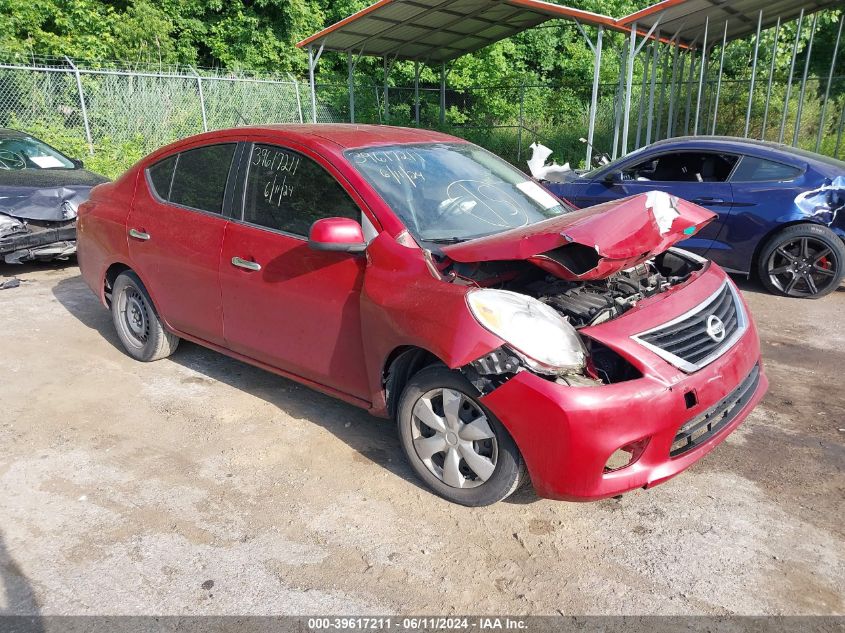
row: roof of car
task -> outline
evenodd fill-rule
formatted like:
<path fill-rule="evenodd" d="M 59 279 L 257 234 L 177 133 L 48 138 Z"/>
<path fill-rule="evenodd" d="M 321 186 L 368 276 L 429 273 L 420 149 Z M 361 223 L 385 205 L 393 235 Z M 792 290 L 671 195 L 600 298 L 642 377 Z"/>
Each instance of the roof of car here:
<path fill-rule="evenodd" d="M 278 132 L 284 132 L 292 136 L 307 137 L 315 137 L 332 142 L 343 148 L 349 148 L 396 144 L 401 144 L 435 142 L 465 142 L 460 139 L 437 131 L 415 128 L 399 127 L 379 125 L 339 124 L 287 124 L 256 126 L 252 126 L 248 129 Z"/>
<path fill-rule="evenodd" d="M 702 145 L 711 144 L 715 145 L 726 144 L 739 148 L 756 148 L 796 156 L 808 161 L 813 161 L 835 167 L 845 169 L 845 162 L 831 157 L 781 143 L 740 137 L 702 135 L 704 136 L 687 136 L 670 138 L 655 142 L 651 147 L 660 147 L 668 145 L 691 143 Z"/>
<path fill-rule="evenodd" d="M 0 128 L 0 138 L 28 138 L 30 135 L 20 131 L 9 128 Z"/>

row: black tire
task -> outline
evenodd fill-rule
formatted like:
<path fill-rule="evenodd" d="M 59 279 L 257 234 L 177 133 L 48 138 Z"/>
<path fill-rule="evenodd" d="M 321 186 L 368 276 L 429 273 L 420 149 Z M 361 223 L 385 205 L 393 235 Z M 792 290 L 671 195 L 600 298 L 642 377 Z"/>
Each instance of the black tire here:
<path fill-rule="evenodd" d="M 176 349 L 180 339 L 164 327 L 143 284 L 135 273 L 127 271 L 120 274 L 113 284 L 111 296 L 111 309 L 113 322 L 119 338 L 124 348 L 129 355 L 137 360 L 147 362 L 158 360 L 171 355 Z"/>
<path fill-rule="evenodd" d="M 401 396 L 397 410 L 397 423 L 401 444 L 412 469 L 436 494 L 453 503 L 473 507 L 490 505 L 504 499 L 517 490 L 526 477 L 523 459 L 513 439 L 497 418 L 478 401 L 479 393 L 465 377 L 442 366 L 430 366 L 420 371 L 411 378 Z M 476 422 L 483 416 L 488 426 L 482 434 L 492 433 L 489 439 L 472 441 L 472 433 L 461 438 L 454 432 L 439 433 L 422 423 L 415 413 L 415 406 L 430 406 L 447 428 L 451 428 L 442 407 L 445 403 L 445 392 L 451 400 L 456 392 L 461 395 L 456 411 L 466 419 L 457 418 L 463 423 L 462 431 L 471 427 L 467 422 Z M 450 451 L 457 455 L 462 485 L 471 487 L 457 487 L 446 483 L 445 467 Z M 435 454 L 426 461 L 417 450 L 414 441 L 435 440 L 445 442 L 446 450 Z M 485 479 L 475 473 L 463 457 L 470 450 L 476 453 L 471 460 L 479 465 L 479 456 L 494 465 Z M 440 434 L 444 439 L 434 438 Z M 439 469 L 442 475 L 434 474 Z"/>
<path fill-rule="evenodd" d="M 845 246 L 840 238 L 828 227 L 812 224 L 799 224 L 784 228 L 769 239 L 761 250 L 757 265 L 758 275 L 765 288 L 773 294 L 797 298 L 817 299 L 826 296 L 838 288 L 845 274 Z"/>

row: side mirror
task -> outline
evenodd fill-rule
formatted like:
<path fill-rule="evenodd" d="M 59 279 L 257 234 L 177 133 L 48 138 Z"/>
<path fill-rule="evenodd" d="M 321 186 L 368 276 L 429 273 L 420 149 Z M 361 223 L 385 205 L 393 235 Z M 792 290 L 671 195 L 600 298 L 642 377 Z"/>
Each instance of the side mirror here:
<path fill-rule="evenodd" d="M 82 160 L 77 158 L 72 158 L 71 161 L 76 168 L 82 169 L 84 166 L 84 164 Z"/>
<path fill-rule="evenodd" d="M 354 253 L 363 253 L 367 245 L 365 241 L 361 225 L 352 219 L 336 217 L 319 219 L 313 223 L 309 232 L 309 247 L 315 250 Z"/>
<path fill-rule="evenodd" d="M 609 173 L 604 176 L 604 181 L 609 184 L 614 184 L 621 183 L 623 180 L 622 172 L 618 171 L 614 171 Z"/>

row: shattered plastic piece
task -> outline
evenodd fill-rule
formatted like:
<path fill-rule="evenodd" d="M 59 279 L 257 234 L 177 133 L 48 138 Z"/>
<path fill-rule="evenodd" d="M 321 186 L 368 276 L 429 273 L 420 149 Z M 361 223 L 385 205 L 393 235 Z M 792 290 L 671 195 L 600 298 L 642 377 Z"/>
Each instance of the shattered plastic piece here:
<path fill-rule="evenodd" d="M 5 281 L 0 285 L 0 290 L 9 289 L 19 287 L 21 282 L 18 278 L 13 278 Z"/>
<path fill-rule="evenodd" d="M 666 192 L 654 190 L 647 193 L 646 205 L 654 215 L 662 236 L 669 232 L 675 219 L 680 215 L 676 207 L 678 198 L 670 195 Z"/>
<path fill-rule="evenodd" d="M 544 180 L 550 182 L 563 183 L 571 181 L 576 174 L 572 169 L 568 162 L 561 166 L 554 162 L 550 165 L 545 164 L 552 152 L 553 151 L 544 145 L 533 143 L 529 146 L 532 150 L 532 156 L 527 162 L 531 175 L 538 180 Z"/>

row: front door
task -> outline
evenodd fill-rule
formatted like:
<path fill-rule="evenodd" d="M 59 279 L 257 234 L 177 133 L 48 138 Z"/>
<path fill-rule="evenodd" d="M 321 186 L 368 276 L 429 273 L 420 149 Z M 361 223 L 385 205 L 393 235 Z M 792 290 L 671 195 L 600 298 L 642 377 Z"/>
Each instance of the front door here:
<path fill-rule="evenodd" d="M 360 398 L 369 400 L 369 390 L 363 355 L 359 299 L 366 262 L 363 255 L 310 250 L 306 241 L 311 223 L 323 217 L 346 217 L 361 221 L 361 210 L 326 167 L 301 153 L 277 146 L 254 144 L 242 162 L 245 166 L 242 214 L 228 226 L 221 251 L 220 272 L 226 345 L 233 350 L 267 364 Z"/>
<path fill-rule="evenodd" d="M 236 147 L 233 142 L 190 149 L 164 159 L 147 169 L 137 187 L 135 198 L 127 222 L 129 250 L 133 265 L 147 287 L 162 318 L 174 329 L 215 344 L 223 344 L 222 309 L 218 276 L 219 255 L 227 220 L 222 214 L 224 197 Z"/>

